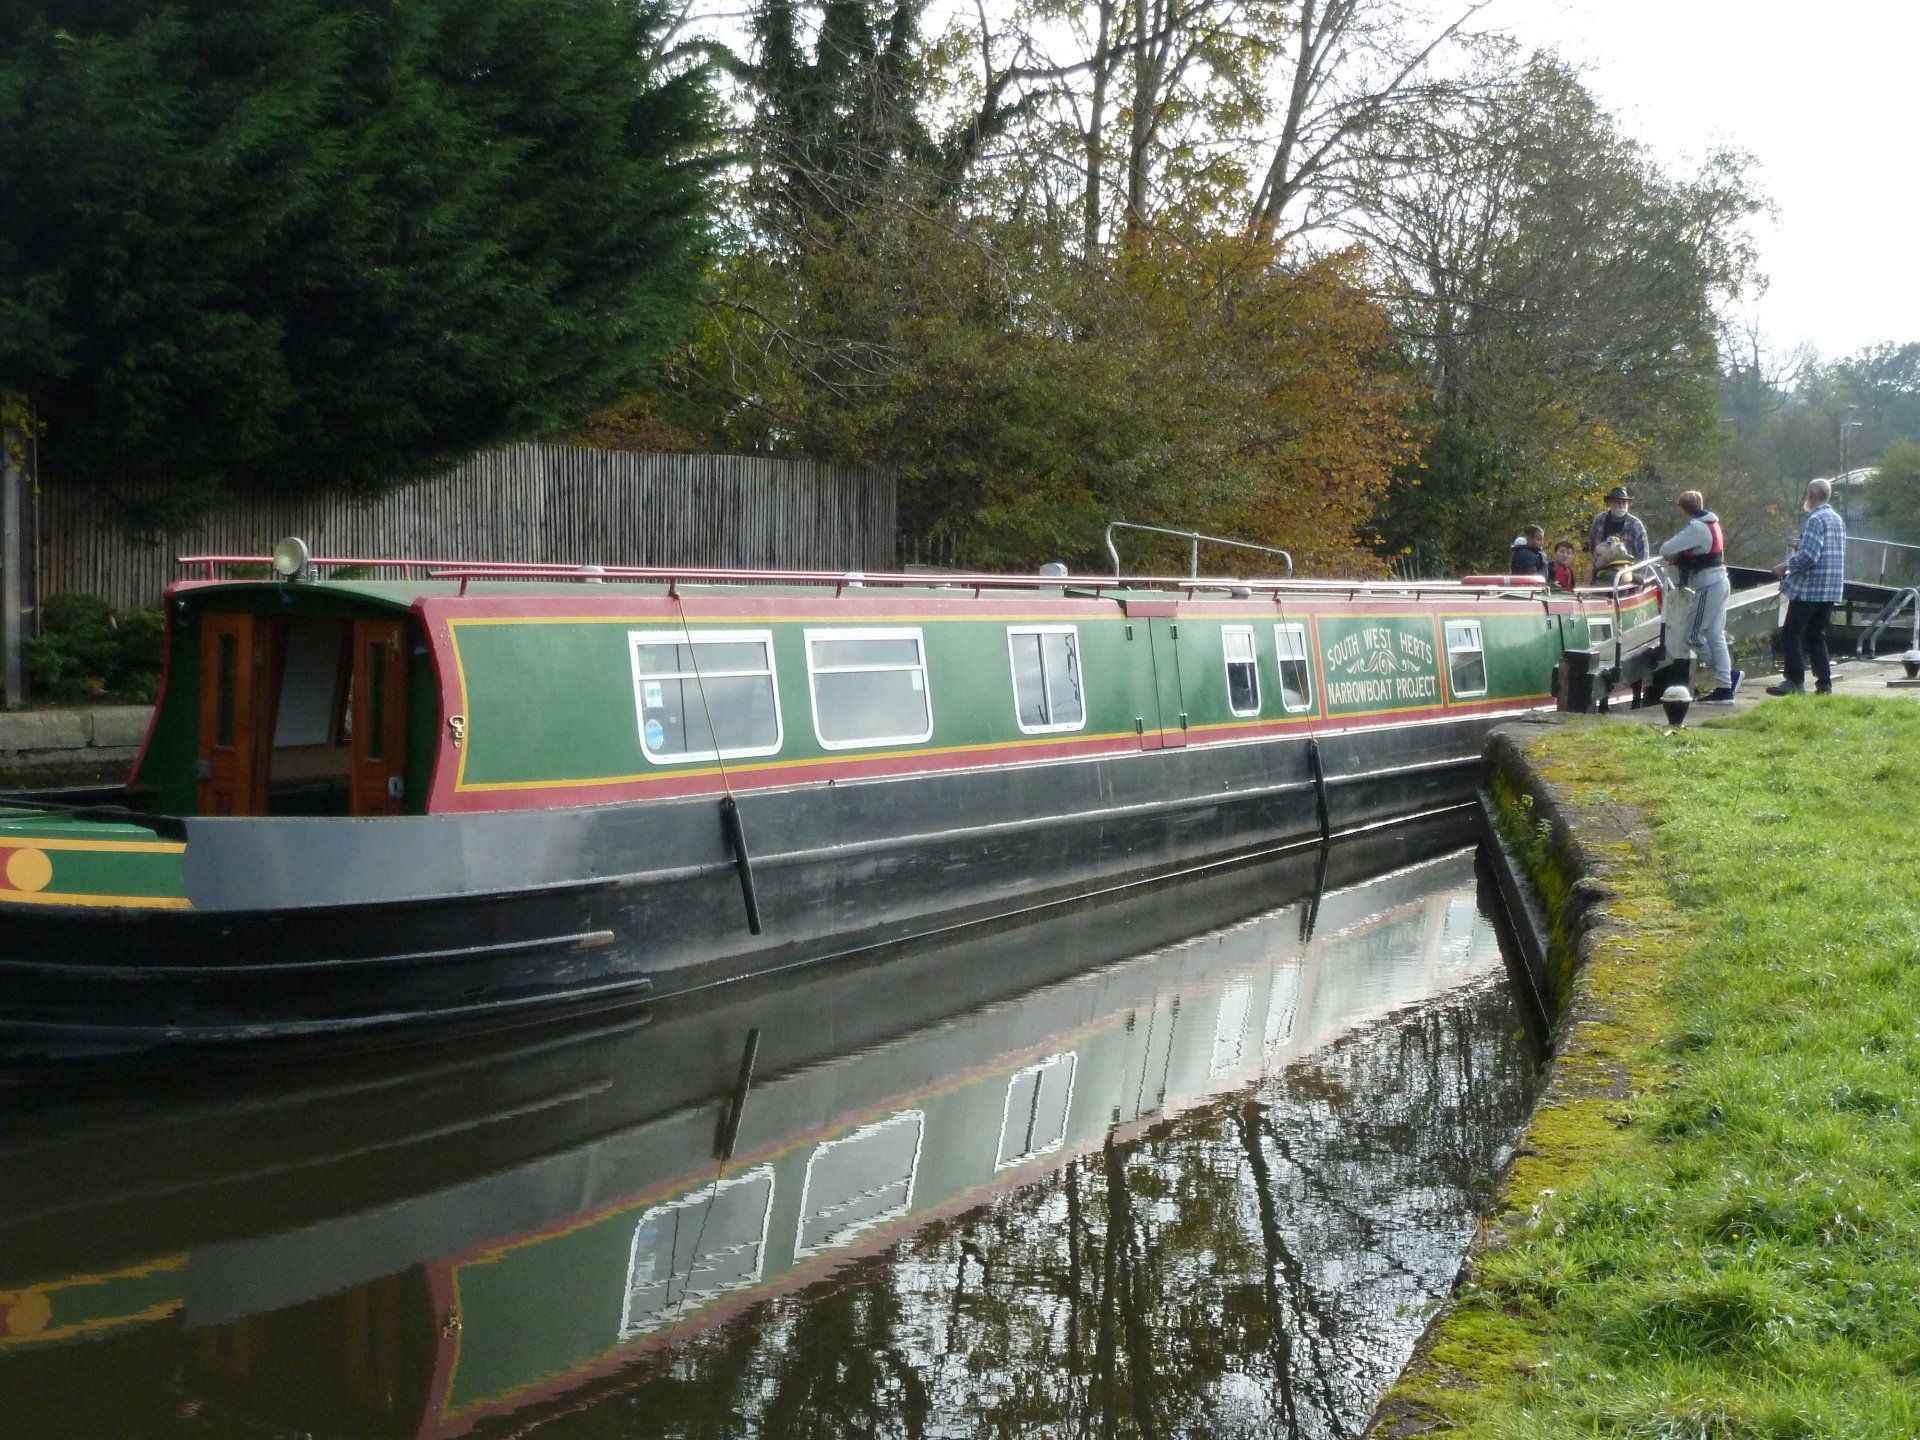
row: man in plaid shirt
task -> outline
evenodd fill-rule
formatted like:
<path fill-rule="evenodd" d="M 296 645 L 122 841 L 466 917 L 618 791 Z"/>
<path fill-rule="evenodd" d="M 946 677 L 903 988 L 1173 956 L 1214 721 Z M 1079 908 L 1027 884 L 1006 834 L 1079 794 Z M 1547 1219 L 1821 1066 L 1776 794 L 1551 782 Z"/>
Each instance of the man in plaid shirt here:
<path fill-rule="evenodd" d="M 1814 479 L 1808 483 L 1804 507 L 1807 513 L 1795 552 L 1773 569 L 1789 602 L 1783 628 L 1784 682 L 1767 688 L 1770 695 L 1802 694 L 1809 656 L 1817 694 L 1831 693 L 1832 683 L 1826 632 L 1831 610 L 1844 596 L 1845 522 L 1830 505 L 1831 487 L 1829 480 Z"/>

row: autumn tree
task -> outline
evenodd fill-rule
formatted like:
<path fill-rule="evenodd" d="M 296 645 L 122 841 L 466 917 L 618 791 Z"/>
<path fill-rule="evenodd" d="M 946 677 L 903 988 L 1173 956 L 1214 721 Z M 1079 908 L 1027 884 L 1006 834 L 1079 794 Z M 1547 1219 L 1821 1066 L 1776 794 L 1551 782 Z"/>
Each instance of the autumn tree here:
<path fill-rule="evenodd" d="M 1403 166 L 1407 157 L 1398 142 L 1409 126 L 1429 124 L 1434 116 L 1480 105 L 1503 77 L 1485 64 L 1484 53 L 1500 49 L 1469 27 L 1487 1 L 1475 0 L 1437 16 L 1431 7 L 1406 0 L 1282 0 L 1277 28 L 1285 41 L 1276 102 L 1270 107 L 1249 214 L 1249 229 L 1261 239 L 1339 225 L 1368 177 Z M 1478 69 L 1460 62 L 1476 54 L 1483 57 Z"/>
<path fill-rule="evenodd" d="M 1920 545 L 1920 444 L 1902 437 L 1891 442 L 1874 461 L 1875 473 L 1866 484 L 1860 521 L 1874 537 Z M 1898 573 L 1910 576 L 1916 569 L 1912 555 L 1906 555 Z"/>
<path fill-rule="evenodd" d="M 712 115 L 703 79 L 656 60 L 671 16 L 657 0 L 337 0 L 91 0 L 0 0 L 0 388 L 30 395 L 44 424 L 47 465 L 69 475 L 157 474 L 202 494 L 251 487 L 366 489 L 416 475 L 482 447 L 548 431 L 629 388 L 676 335 L 700 284 Z"/>
<path fill-rule="evenodd" d="M 1749 564 L 1773 564 L 1783 537 L 1790 529 L 1820 446 L 1803 422 L 1805 409 L 1792 394 L 1797 380 L 1815 365 L 1814 357 L 1805 350 L 1784 354 L 1774 352 L 1753 324 L 1724 329 L 1721 341 L 1722 369 L 1719 388 L 1721 435 L 1709 478 L 1702 488 L 1722 522 L 1730 559 Z"/>
<path fill-rule="evenodd" d="M 1897 438 L 1920 442 L 1920 342 L 1877 344 L 1813 372 L 1819 377 L 1808 398 L 1837 415 L 1847 406 L 1856 406 L 1850 417 L 1861 422 L 1850 451 L 1857 464 L 1860 457 L 1876 454 Z"/>
<path fill-rule="evenodd" d="M 1835 476 L 1847 467 L 1873 466 L 1879 471 L 1859 491 L 1850 487 L 1838 499 L 1854 534 L 1920 542 L 1920 492 L 1910 482 L 1920 439 L 1920 344 L 1882 343 L 1838 360 L 1824 361 L 1805 347 L 1778 356 L 1751 326 L 1724 337 L 1720 401 L 1723 440 L 1712 461 L 1709 488 L 1726 525 L 1730 553 L 1750 563 L 1773 563 L 1798 529 L 1805 483 L 1816 476 Z M 1909 579 L 1919 572 L 1910 567 L 1888 572 Z"/>
<path fill-rule="evenodd" d="M 1623 136 L 1570 70 L 1539 56 L 1512 80 L 1461 109 L 1436 113 L 1402 130 L 1406 158 L 1376 167 L 1362 188 L 1366 217 L 1353 219 L 1391 272 L 1400 332 L 1421 377 L 1432 438 L 1419 469 L 1404 474 L 1381 518 L 1388 538 L 1426 567 L 1487 564 L 1500 560 L 1513 533 L 1529 520 L 1561 533 L 1575 531 L 1617 481 L 1677 491 L 1706 466 L 1717 427 L 1720 308 L 1747 283 L 1753 261 L 1744 223 L 1757 208 L 1742 155 L 1714 154 L 1691 177 L 1671 177 Z"/>
<path fill-rule="evenodd" d="M 917 110 L 928 88 L 919 24 L 926 0 L 823 0 L 810 46 L 802 35 L 804 7 L 781 0 L 760 0 L 751 12 L 752 58 L 734 58 L 730 69 L 747 87 L 754 105 L 744 134 L 751 173 L 746 194 L 755 203 L 753 215 L 775 238 L 853 220 L 885 194 L 900 167 L 924 168 L 933 161 L 931 137 Z"/>
<path fill-rule="evenodd" d="M 997 0 L 928 35 L 925 0 L 753 0 L 751 49 L 726 63 L 738 86 L 740 161 L 715 301 L 671 367 L 655 411 L 712 443 L 875 462 L 899 475 L 908 537 L 934 554 L 1011 562 L 1082 553 L 1114 515 L 1259 533 L 1328 565 L 1377 567 L 1376 542 L 1434 571 L 1493 562 L 1524 520 L 1572 529 L 1617 478 L 1660 486 L 1705 474 L 1716 432 L 1719 310 L 1750 276 L 1744 223 L 1755 207 L 1740 156 L 1715 154 L 1694 175 L 1672 176 L 1624 136 L 1568 68 L 1477 29 L 1483 6 L 1461 0 Z"/>

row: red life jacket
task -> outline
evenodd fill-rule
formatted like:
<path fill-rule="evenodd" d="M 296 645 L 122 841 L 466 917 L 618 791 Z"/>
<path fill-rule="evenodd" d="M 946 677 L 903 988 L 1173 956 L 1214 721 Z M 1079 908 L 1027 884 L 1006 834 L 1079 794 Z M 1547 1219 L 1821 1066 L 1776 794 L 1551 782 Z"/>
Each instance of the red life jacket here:
<path fill-rule="evenodd" d="M 1712 511 L 1702 511 L 1690 518 L 1705 524 L 1711 537 L 1710 549 L 1703 553 L 1688 552 L 1677 557 L 1683 581 L 1687 581 L 1700 572 L 1717 567 L 1724 568 L 1725 541 L 1721 522 Z"/>

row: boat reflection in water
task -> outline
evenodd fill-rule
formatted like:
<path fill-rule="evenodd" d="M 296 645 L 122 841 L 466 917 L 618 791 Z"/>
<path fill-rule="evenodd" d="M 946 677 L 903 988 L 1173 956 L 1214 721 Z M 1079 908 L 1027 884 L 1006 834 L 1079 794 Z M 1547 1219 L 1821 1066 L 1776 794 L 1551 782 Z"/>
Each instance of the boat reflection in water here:
<path fill-rule="evenodd" d="M 19 1433 L 440 1436 L 539 1429 L 557 1435 L 1107 1432 L 1336 1435 L 1355 1433 L 1453 1278 L 1483 1189 L 1523 1120 L 1535 1073 L 1457 817 L 1108 902 L 862 969 L 817 973 L 594 1034 L 554 1036 L 507 1052 L 342 1068 L 299 1089 L 213 1077 L 62 1101 L 12 1096 L 0 1149 L 0 1394 Z M 736 1088 L 749 1033 L 758 1038 L 751 1085 Z"/>

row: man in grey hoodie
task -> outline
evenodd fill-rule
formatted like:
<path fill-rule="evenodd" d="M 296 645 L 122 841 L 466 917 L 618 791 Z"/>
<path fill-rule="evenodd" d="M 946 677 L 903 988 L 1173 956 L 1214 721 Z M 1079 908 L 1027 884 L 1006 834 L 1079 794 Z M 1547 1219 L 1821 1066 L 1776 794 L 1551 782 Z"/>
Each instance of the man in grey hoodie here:
<path fill-rule="evenodd" d="M 1679 495 L 1677 504 L 1687 518 L 1678 533 L 1660 545 L 1658 555 L 1674 564 L 1681 580 L 1693 593 L 1686 643 L 1695 655 L 1704 656 L 1712 670 L 1716 688 L 1700 698 L 1702 704 L 1733 704 L 1742 674 L 1732 669 L 1725 631 L 1725 618 L 1730 588 L 1724 557 L 1724 537 L 1718 517 L 1705 508 L 1702 493 L 1690 490 Z"/>

